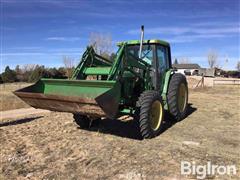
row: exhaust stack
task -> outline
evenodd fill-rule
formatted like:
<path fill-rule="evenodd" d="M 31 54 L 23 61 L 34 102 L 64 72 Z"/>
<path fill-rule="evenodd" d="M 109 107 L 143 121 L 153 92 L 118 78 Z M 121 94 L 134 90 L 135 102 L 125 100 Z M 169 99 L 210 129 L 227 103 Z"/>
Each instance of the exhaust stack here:
<path fill-rule="evenodd" d="M 142 50 L 144 35 L 144 25 L 142 25 L 141 28 L 141 36 L 140 43 L 139 54 L 139 58 L 143 57 L 142 56 Z"/>

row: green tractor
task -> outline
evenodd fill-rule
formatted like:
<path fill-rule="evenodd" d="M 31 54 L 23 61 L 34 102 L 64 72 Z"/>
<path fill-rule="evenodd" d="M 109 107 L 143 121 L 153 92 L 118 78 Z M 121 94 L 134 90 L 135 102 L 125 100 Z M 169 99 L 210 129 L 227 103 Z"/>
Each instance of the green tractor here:
<path fill-rule="evenodd" d="M 71 79 L 42 79 L 32 85 L 14 92 L 20 98 L 33 107 L 56 111 L 73 113 L 73 116 L 77 124 L 82 128 L 88 128 L 93 120 L 99 119 L 105 117 L 112 119 L 116 119 L 123 115 L 129 115 L 134 117 L 138 122 L 140 128 L 140 132 L 143 138 L 152 138 L 160 134 L 163 128 L 165 113 L 169 114 L 169 120 L 179 121 L 186 116 L 188 105 L 188 89 L 186 79 L 184 75 L 177 73 L 172 69 L 170 45 L 166 42 L 161 40 L 143 40 L 143 32 L 142 30 L 141 40 L 134 40 L 118 43 L 119 48 L 113 62 L 95 53 L 93 47 L 88 47 L 82 56 L 81 61 L 75 69 Z"/>

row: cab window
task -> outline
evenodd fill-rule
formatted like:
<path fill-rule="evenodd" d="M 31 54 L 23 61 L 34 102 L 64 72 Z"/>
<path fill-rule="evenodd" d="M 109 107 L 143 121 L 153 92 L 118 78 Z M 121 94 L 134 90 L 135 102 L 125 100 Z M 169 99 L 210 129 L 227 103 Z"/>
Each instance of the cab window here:
<path fill-rule="evenodd" d="M 143 44 L 142 51 L 142 59 L 149 64 L 152 64 L 153 60 L 153 47 L 154 46 L 150 45 L 145 44 L 144 46 Z M 139 45 L 135 45 L 131 46 L 128 46 L 128 53 L 134 55 L 132 56 L 138 57 L 139 55 Z"/>
<path fill-rule="evenodd" d="M 153 49 L 151 45 L 143 45 L 142 54 L 142 59 L 149 64 L 152 64 L 153 60 Z"/>
<path fill-rule="evenodd" d="M 157 49 L 157 57 L 158 71 L 161 73 L 165 71 L 167 68 L 168 70 L 168 52 L 166 47 L 162 46 L 158 46 L 156 47 Z"/>

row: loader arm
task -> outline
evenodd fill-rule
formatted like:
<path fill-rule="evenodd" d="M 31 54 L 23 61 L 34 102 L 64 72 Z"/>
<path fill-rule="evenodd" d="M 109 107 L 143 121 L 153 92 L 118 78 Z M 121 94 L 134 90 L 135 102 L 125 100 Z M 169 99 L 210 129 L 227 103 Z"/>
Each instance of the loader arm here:
<path fill-rule="evenodd" d="M 83 53 L 82 58 L 80 62 L 75 69 L 71 78 L 72 79 L 85 79 L 84 72 L 85 70 L 86 72 L 86 68 L 91 67 L 111 67 L 112 63 L 111 61 L 95 53 L 94 49 L 91 45 L 90 47 L 87 47 L 86 51 Z"/>
<path fill-rule="evenodd" d="M 88 74 L 94 75 L 94 74 L 98 75 L 102 74 L 104 75 L 108 75 L 107 81 L 108 80 L 114 80 L 118 77 L 119 78 L 122 73 L 126 70 L 130 70 L 131 72 L 133 67 L 139 69 L 146 70 L 151 67 L 150 66 L 150 65 L 141 59 L 134 56 L 130 54 L 127 54 L 126 51 L 127 43 L 123 43 L 120 47 L 116 53 L 117 55 L 113 62 L 95 53 L 94 49 L 92 46 L 88 47 L 82 56 L 82 59 L 75 69 L 71 78 L 72 79 L 84 79 L 87 77 L 84 75 L 90 75 Z M 100 69 L 100 72 L 96 71 Z"/>

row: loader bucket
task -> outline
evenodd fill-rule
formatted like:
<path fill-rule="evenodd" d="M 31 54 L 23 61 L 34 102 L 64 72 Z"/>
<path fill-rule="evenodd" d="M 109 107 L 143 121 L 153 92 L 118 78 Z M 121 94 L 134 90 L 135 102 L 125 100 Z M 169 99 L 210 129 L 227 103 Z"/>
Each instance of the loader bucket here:
<path fill-rule="evenodd" d="M 101 117 L 105 116 L 109 118 L 114 118 L 118 112 L 118 108 L 120 97 L 120 84 L 115 81 L 103 81 L 81 80 L 73 80 L 51 79 L 40 79 L 36 84 L 18 90 L 13 93 L 16 95 L 32 107 L 51 110 L 54 111 L 66 112 L 77 113 L 94 117 Z"/>

